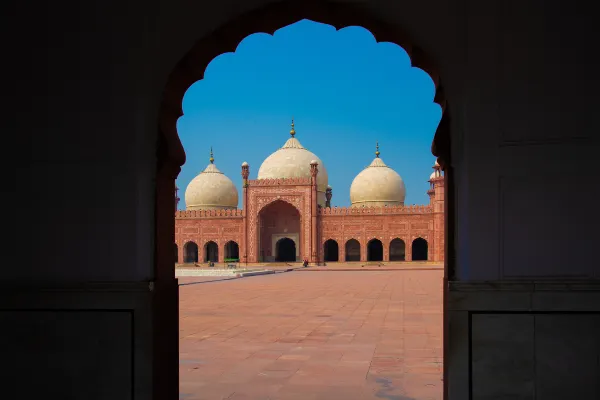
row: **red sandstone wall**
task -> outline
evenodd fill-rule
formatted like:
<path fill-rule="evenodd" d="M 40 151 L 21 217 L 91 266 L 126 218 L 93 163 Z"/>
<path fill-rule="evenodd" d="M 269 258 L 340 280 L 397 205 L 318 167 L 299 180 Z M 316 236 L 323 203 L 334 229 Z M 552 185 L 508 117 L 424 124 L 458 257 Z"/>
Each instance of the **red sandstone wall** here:
<path fill-rule="evenodd" d="M 325 241 L 332 238 L 338 242 L 340 262 L 345 260 L 345 243 L 351 238 L 357 239 L 361 245 L 361 261 L 367 261 L 367 244 L 371 239 L 376 238 L 382 241 L 384 250 L 384 261 L 389 261 L 389 246 L 392 239 L 399 238 L 405 242 L 405 254 L 407 262 L 412 260 L 412 241 L 419 237 L 428 241 L 428 260 L 434 260 L 433 243 L 434 216 L 430 207 L 422 207 L 423 212 L 409 212 L 405 214 L 389 215 L 381 215 L 364 213 L 350 214 L 332 214 L 322 213 L 319 217 L 319 227 L 321 231 L 320 252 L 322 256 Z"/>
<path fill-rule="evenodd" d="M 193 241 L 198 245 L 199 251 L 199 262 L 203 261 L 202 253 L 205 243 L 212 241 L 216 242 L 219 248 L 219 262 L 223 262 L 225 257 L 225 244 L 229 241 L 235 241 L 242 251 L 243 222 L 240 210 L 233 210 L 233 215 L 225 216 L 209 216 L 200 217 L 200 211 L 193 215 L 194 211 L 182 211 L 176 213 L 175 230 L 175 242 L 177 246 L 179 263 L 183 261 L 183 249 L 186 242 Z"/>

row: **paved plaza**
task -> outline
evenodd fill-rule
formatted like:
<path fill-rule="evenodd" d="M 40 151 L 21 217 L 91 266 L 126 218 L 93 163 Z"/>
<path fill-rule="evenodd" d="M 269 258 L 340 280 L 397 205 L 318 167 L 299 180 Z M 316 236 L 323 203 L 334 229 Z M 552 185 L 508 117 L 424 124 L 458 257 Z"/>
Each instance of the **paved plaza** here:
<path fill-rule="evenodd" d="M 390 271 L 299 271 L 229 280 L 214 280 L 192 277 L 180 278 L 180 399 L 247 399 L 350 400 L 357 399 L 412 400 L 442 399 L 442 270 L 431 269 Z"/>

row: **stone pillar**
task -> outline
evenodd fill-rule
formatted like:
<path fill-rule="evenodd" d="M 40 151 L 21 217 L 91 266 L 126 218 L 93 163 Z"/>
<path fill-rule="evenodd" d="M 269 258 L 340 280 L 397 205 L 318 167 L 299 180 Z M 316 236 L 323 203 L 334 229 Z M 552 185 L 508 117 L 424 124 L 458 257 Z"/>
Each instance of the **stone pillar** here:
<path fill-rule="evenodd" d="M 249 166 L 248 162 L 242 162 L 242 170 L 241 174 L 243 179 L 242 207 L 243 225 L 243 229 L 241 241 L 239 248 L 240 263 L 244 264 L 248 263 L 248 220 L 247 216 L 248 200 L 248 188 Z"/>
<path fill-rule="evenodd" d="M 345 245 L 346 243 L 343 238 L 339 243 L 338 241 L 338 262 L 346 262 L 346 250 L 345 252 L 346 247 Z"/>
<path fill-rule="evenodd" d="M 218 263 L 224 263 L 225 253 L 225 247 L 224 243 L 217 243 L 218 253 Z"/>
<path fill-rule="evenodd" d="M 178 248 L 178 262 L 180 263 L 184 263 L 184 247 L 183 243 L 179 243 L 177 244 Z"/>
<path fill-rule="evenodd" d="M 409 237 L 409 239 L 405 245 L 405 261 L 412 261 L 412 243 L 414 239 Z"/>
<path fill-rule="evenodd" d="M 363 239 L 364 240 L 360 241 L 360 250 L 361 248 L 360 256 L 360 261 L 364 263 L 365 262 L 367 262 L 368 251 L 368 247 L 366 241 Z"/>
<path fill-rule="evenodd" d="M 390 241 L 386 238 L 384 238 L 380 240 L 382 240 L 383 250 L 383 262 L 389 262 L 390 260 Z"/>
<path fill-rule="evenodd" d="M 444 261 L 445 237 L 445 191 L 444 178 L 442 174 L 440 165 L 436 162 L 434 169 L 434 178 L 431 180 L 434 188 L 433 203 L 433 228 L 431 256 L 427 258 L 433 261 Z"/>
<path fill-rule="evenodd" d="M 310 162 L 311 168 L 311 234 L 311 241 L 310 256 L 309 261 L 312 263 L 318 263 L 317 250 L 318 243 L 317 230 L 317 215 L 318 211 L 317 194 L 317 183 L 318 165 L 317 161 L 314 160 Z"/>

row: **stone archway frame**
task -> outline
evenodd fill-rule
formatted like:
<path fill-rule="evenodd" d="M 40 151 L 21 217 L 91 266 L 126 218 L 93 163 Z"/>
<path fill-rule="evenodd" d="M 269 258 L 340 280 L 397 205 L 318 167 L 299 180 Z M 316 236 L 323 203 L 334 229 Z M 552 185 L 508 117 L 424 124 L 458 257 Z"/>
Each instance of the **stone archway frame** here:
<path fill-rule="evenodd" d="M 300 242 L 299 233 L 280 233 L 278 234 L 273 234 L 271 238 L 272 250 L 272 254 L 277 258 L 277 253 L 276 248 L 277 242 L 282 239 L 287 238 L 293 241 L 295 245 L 296 249 L 296 259 L 297 261 L 300 255 L 300 245 L 299 247 Z"/>
<path fill-rule="evenodd" d="M 238 44 L 250 34 L 262 32 L 273 34 L 276 30 L 303 19 L 307 19 L 331 25 L 338 29 L 350 26 L 361 26 L 370 31 L 378 42 L 392 42 L 403 48 L 410 58 L 412 66 L 422 69 L 432 78 L 436 88 L 434 101 L 442 107 L 442 118 L 435 134 L 431 149 L 445 173 L 450 155 L 450 124 L 444 92 L 436 65 L 406 32 L 379 20 L 356 4 L 341 3 L 322 0 L 311 0 L 297 1 L 290 0 L 275 2 L 233 18 L 210 34 L 203 37 L 181 58 L 169 76 L 161 100 L 158 119 L 157 162 L 155 185 L 155 232 L 154 287 L 156 302 L 160 305 L 154 313 L 157 328 L 155 332 L 157 354 L 154 363 L 158 365 L 170 364 L 177 361 L 178 330 L 172 328 L 178 324 L 178 286 L 172 261 L 172 245 L 175 235 L 173 220 L 173 196 L 175 192 L 175 181 L 186 158 L 184 150 L 177 132 L 177 121 L 183 114 L 182 105 L 184 94 L 192 84 L 203 78 L 206 67 L 218 55 L 235 50 Z M 175 372 L 155 382 L 156 392 L 165 394 L 179 386 L 177 369 Z M 447 200 L 446 232 L 452 232 L 454 217 L 450 215 L 453 209 Z M 446 239 L 446 249 L 453 249 L 453 238 L 449 234 Z M 447 181 L 452 182 L 451 167 L 445 175 Z M 166 343 L 174 343 L 173 348 L 166 351 Z M 251 241 L 244 246 L 257 248 L 255 244 Z M 448 191 L 453 190 L 453 185 L 448 184 Z M 257 228 L 254 224 L 247 229 Z"/>
<path fill-rule="evenodd" d="M 248 210 L 247 217 L 248 221 L 247 225 L 248 233 L 248 262 L 258 262 L 259 252 L 259 241 L 258 228 L 260 220 L 260 213 L 271 204 L 277 201 L 283 201 L 295 207 L 299 213 L 300 217 L 300 224 L 299 241 L 297 244 L 297 252 L 303 255 L 310 254 L 311 217 L 311 211 L 310 196 L 311 186 L 305 186 L 287 189 L 266 186 L 268 187 L 252 188 L 248 193 Z"/>
<path fill-rule="evenodd" d="M 206 68 L 213 59 L 222 54 L 234 51 L 242 40 L 252 34 L 262 32 L 272 34 L 279 29 L 303 19 L 307 19 L 331 25 L 337 29 L 352 26 L 359 26 L 369 30 L 378 42 L 392 42 L 403 48 L 409 56 L 412 66 L 422 69 L 431 77 L 436 89 L 434 101 L 442 107 L 442 119 L 436 131 L 432 145 L 432 152 L 443 167 L 450 154 L 449 120 L 446 112 L 447 104 L 437 65 L 416 43 L 404 30 L 379 20 L 361 8 L 359 4 L 352 4 L 315 0 L 297 1 L 287 0 L 272 3 L 232 18 L 226 23 L 208 35 L 199 39 L 177 64 L 169 76 L 161 101 L 158 122 L 159 132 L 157 165 L 156 210 L 157 220 L 155 237 L 157 245 L 155 271 L 157 279 L 173 280 L 175 267 L 169 265 L 170 251 L 167 251 L 167 242 L 172 242 L 174 231 L 172 224 L 173 195 L 175 188 L 175 180 L 185 162 L 186 156 L 177 132 L 177 120 L 183 115 L 182 104 L 185 93 L 190 86 L 197 81 L 203 79 Z"/>

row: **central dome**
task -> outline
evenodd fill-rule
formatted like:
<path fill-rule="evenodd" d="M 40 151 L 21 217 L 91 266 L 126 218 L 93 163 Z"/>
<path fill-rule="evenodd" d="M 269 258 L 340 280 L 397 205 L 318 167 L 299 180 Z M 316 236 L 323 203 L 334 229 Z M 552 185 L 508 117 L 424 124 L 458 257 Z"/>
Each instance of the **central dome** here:
<path fill-rule="evenodd" d="M 350 190 L 351 207 L 378 207 L 385 206 L 404 205 L 405 195 L 405 186 L 403 181 L 399 174 L 385 164 L 379 156 L 379 146 L 377 145 L 376 157 L 371 164 L 358 174 L 352 182 Z"/>
<path fill-rule="evenodd" d="M 328 183 L 328 175 L 325 167 L 322 161 L 313 153 L 303 147 L 295 136 L 294 124 L 292 120 L 292 128 L 290 132 L 291 136 L 282 147 L 266 158 L 260 167 L 258 173 L 258 179 L 271 179 L 301 177 L 311 178 L 311 162 L 315 161 L 318 163 L 317 186 L 317 200 L 318 204 L 324 207 L 326 202 L 326 198 L 325 194 Z"/>

